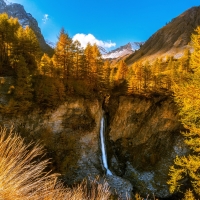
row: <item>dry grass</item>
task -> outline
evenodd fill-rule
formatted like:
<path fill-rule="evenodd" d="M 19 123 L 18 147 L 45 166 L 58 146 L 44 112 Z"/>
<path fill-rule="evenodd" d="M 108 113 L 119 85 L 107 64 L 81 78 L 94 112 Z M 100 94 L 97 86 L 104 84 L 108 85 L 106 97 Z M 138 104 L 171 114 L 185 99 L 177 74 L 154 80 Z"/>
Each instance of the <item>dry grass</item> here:
<path fill-rule="evenodd" d="M 52 174 L 45 172 L 45 168 L 46 168 L 49 162 L 48 160 L 43 160 L 42 157 L 44 155 L 44 151 L 42 147 L 37 144 L 33 146 L 33 144 L 25 145 L 23 139 L 18 135 L 13 133 L 12 129 L 8 134 L 6 130 L 1 128 L 0 131 L 0 200 L 66 200 L 105 200 L 109 199 L 110 195 L 109 189 L 107 183 L 99 184 L 95 181 L 88 185 L 85 181 L 81 184 L 76 187 L 72 188 L 65 188 L 61 182 L 57 181 L 57 174 Z"/>

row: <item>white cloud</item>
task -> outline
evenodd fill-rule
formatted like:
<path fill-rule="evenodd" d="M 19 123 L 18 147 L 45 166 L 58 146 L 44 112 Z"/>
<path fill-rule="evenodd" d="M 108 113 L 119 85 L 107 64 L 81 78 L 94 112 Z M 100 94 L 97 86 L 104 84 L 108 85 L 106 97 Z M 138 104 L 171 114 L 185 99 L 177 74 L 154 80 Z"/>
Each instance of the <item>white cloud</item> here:
<path fill-rule="evenodd" d="M 107 42 L 100 40 L 96 39 L 92 34 L 86 34 L 88 35 L 81 33 L 77 33 L 79 34 L 74 35 L 72 39 L 74 40 L 72 41 L 78 40 L 81 44 L 81 45 L 84 49 L 87 45 L 89 43 L 93 45 L 95 43 L 99 46 L 103 47 L 104 48 L 108 48 L 115 47 L 116 45 L 116 43 L 112 43 L 111 41 Z"/>
<path fill-rule="evenodd" d="M 50 16 L 48 14 L 44 14 L 43 19 L 42 20 L 45 25 L 46 23 L 49 19 L 48 17 Z"/>

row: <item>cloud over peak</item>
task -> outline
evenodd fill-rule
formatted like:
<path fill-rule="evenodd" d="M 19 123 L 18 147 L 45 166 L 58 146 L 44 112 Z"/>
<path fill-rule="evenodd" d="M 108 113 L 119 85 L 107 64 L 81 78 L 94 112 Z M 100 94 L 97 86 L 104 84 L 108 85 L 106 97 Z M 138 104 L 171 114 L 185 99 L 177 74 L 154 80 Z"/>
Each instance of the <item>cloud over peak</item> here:
<path fill-rule="evenodd" d="M 81 45 L 84 49 L 87 45 L 89 43 L 93 45 L 95 43 L 99 46 L 103 47 L 104 48 L 108 48 L 115 47 L 116 45 L 116 43 L 112 43 L 111 41 L 107 42 L 100 40 L 96 39 L 94 35 L 90 34 L 87 34 L 79 33 L 75 35 L 74 35 L 72 39 L 74 40 L 72 41 L 78 40 L 81 44 Z"/>

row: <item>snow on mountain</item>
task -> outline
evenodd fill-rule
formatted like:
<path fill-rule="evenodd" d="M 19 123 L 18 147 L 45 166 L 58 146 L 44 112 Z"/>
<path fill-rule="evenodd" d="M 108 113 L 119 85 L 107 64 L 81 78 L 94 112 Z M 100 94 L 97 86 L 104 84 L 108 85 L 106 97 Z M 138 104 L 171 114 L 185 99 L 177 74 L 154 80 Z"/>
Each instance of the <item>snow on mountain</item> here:
<path fill-rule="evenodd" d="M 102 55 L 103 58 L 106 59 L 112 59 L 122 57 L 126 55 L 128 55 L 134 52 L 139 49 L 140 49 L 140 47 L 145 43 L 143 42 L 129 42 L 129 43 L 116 49 L 111 51 L 107 53 Z"/>
<path fill-rule="evenodd" d="M 11 5 L 12 3 L 6 0 L 4 0 L 4 1 L 6 5 Z"/>
<path fill-rule="evenodd" d="M 105 48 L 104 48 L 100 46 L 98 46 L 99 49 L 102 55 L 107 54 L 108 53 Z"/>
<path fill-rule="evenodd" d="M 56 44 L 55 43 L 48 40 L 44 40 L 46 41 L 46 45 L 47 43 L 51 48 L 55 48 L 56 46 Z"/>
<path fill-rule="evenodd" d="M 6 3 L 2 0 L 0 0 L 0 11 L 4 9 L 5 9 L 6 5 Z"/>

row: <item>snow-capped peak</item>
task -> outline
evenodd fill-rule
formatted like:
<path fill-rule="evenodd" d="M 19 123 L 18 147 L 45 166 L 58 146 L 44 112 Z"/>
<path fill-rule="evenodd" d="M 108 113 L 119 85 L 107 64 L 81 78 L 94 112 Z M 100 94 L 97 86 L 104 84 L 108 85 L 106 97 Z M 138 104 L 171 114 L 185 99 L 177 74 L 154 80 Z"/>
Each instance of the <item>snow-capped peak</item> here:
<path fill-rule="evenodd" d="M 145 42 L 131 42 L 128 44 L 130 44 L 133 51 L 139 50 L 140 48 L 144 43 Z"/>
<path fill-rule="evenodd" d="M 56 46 L 56 44 L 55 43 L 48 40 L 45 40 L 46 44 L 48 44 L 50 47 L 55 48 Z"/>
<path fill-rule="evenodd" d="M 112 59 L 125 56 L 126 55 L 128 55 L 134 52 L 139 49 L 140 49 L 140 47 L 145 43 L 143 42 L 129 42 L 129 43 L 114 50 L 113 50 L 106 54 L 105 54 L 101 56 L 105 59 Z"/>
<path fill-rule="evenodd" d="M 12 3 L 7 0 L 4 0 L 5 4 L 7 5 L 11 5 Z"/>

